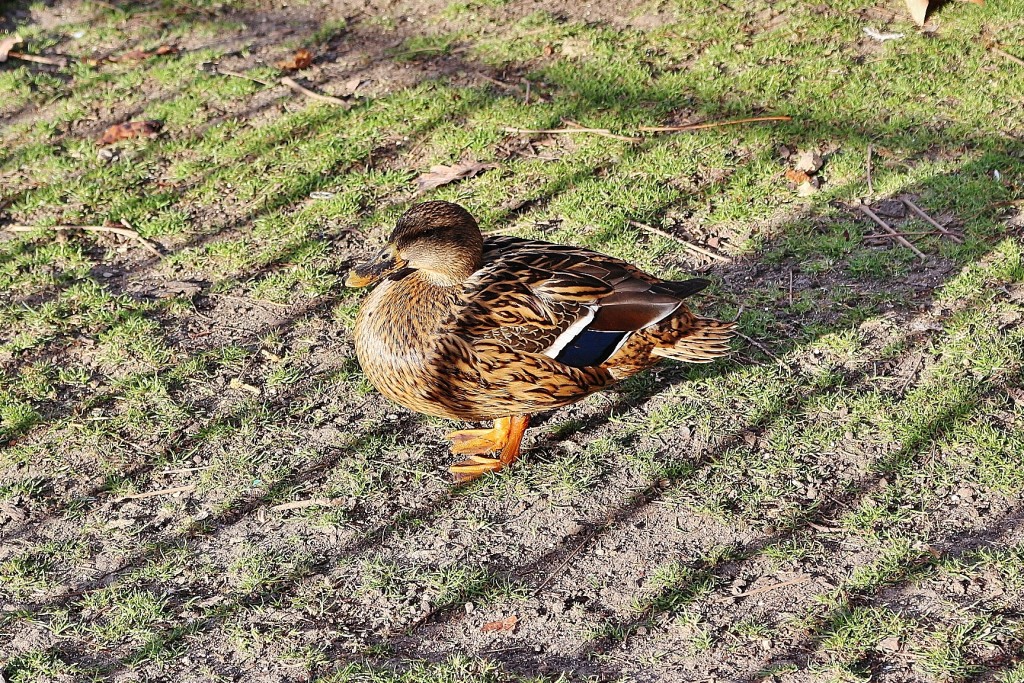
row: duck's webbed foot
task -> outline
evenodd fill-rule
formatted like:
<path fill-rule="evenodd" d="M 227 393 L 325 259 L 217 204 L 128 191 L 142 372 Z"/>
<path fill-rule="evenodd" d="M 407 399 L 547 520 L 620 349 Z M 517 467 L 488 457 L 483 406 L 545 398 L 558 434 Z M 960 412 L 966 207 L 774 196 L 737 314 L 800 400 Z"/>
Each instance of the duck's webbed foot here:
<path fill-rule="evenodd" d="M 493 429 L 468 430 L 456 431 L 446 436 L 453 440 L 452 453 L 470 455 L 468 459 L 458 462 L 449 468 L 458 484 L 471 481 L 488 472 L 497 471 L 513 463 L 519 457 L 521 440 L 529 423 L 529 416 L 514 416 L 495 420 Z M 481 454 L 501 451 L 497 458 L 485 457 Z"/>

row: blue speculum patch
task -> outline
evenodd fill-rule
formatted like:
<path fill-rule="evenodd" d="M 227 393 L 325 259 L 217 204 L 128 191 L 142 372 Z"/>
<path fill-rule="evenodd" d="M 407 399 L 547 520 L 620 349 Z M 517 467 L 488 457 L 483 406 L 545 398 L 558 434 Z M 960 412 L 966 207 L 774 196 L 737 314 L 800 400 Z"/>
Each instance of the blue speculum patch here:
<path fill-rule="evenodd" d="M 631 332 L 625 331 L 601 331 L 585 330 L 570 342 L 555 358 L 559 362 L 575 367 L 598 366 L 610 357 L 620 342 Z"/>

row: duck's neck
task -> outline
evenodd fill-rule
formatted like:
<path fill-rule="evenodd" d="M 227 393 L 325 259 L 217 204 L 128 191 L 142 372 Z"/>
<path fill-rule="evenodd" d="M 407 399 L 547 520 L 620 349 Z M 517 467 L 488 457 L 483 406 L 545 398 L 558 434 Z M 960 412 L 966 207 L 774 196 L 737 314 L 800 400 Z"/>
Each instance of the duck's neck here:
<path fill-rule="evenodd" d="M 444 322 L 449 316 L 462 288 L 463 281 L 453 282 L 449 278 L 427 271 L 416 271 L 394 283 L 393 295 L 389 297 L 393 305 L 401 309 L 391 312 L 398 317 L 407 318 L 410 322 L 409 329 L 415 329 L 414 334 L 421 334 L 429 336 L 435 334 L 437 326 Z"/>
<path fill-rule="evenodd" d="M 448 249 L 442 254 L 435 252 L 430 252 L 427 258 L 411 258 L 407 264 L 416 270 L 410 277 L 419 277 L 432 286 L 448 289 L 453 288 L 461 288 L 468 278 L 482 266 L 482 249 L 481 245 L 464 245 L 458 249 Z"/>

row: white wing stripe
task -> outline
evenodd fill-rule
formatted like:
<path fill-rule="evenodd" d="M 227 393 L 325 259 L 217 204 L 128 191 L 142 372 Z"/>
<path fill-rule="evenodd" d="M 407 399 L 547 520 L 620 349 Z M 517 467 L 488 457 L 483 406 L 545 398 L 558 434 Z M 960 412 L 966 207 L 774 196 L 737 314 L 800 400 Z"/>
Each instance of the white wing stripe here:
<path fill-rule="evenodd" d="M 587 327 L 596 315 L 598 307 L 597 305 L 587 307 L 587 314 L 576 321 L 555 339 L 551 346 L 544 350 L 543 354 L 555 359 L 561 351 Z"/>

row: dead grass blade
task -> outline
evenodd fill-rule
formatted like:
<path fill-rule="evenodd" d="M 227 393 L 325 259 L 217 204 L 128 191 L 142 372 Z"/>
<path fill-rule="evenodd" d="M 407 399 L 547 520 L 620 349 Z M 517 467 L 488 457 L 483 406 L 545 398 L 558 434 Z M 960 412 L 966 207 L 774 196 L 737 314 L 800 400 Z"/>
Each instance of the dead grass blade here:
<path fill-rule="evenodd" d="M 183 486 L 163 489 L 137 494 L 122 496 L 116 499 L 115 502 L 120 502 L 128 500 L 136 500 L 175 494 L 188 493 L 194 491 L 196 485 L 187 485 Z"/>
<path fill-rule="evenodd" d="M 861 204 L 859 206 L 861 211 L 893 237 L 902 245 L 914 252 L 922 261 L 926 259 L 926 255 L 922 252 L 870 209 L 867 205 Z"/>
<path fill-rule="evenodd" d="M 308 89 L 298 83 L 290 77 L 281 77 L 280 82 L 294 91 L 314 100 L 345 107 L 351 107 L 350 103 L 342 99 L 335 97 L 321 94 Z"/>
<path fill-rule="evenodd" d="M 938 231 L 951 240 L 957 243 L 963 243 L 962 239 L 947 229 L 936 221 L 913 202 L 906 198 L 902 198 L 902 203 L 910 210 L 921 218 L 935 227 Z"/>
<path fill-rule="evenodd" d="M 628 223 L 633 226 L 654 234 L 674 241 L 693 253 L 711 258 L 718 261 L 728 263 L 732 261 L 729 258 L 715 253 L 706 249 L 693 244 L 678 236 L 672 234 L 660 229 L 629 219 Z"/>
<path fill-rule="evenodd" d="M 138 242 L 151 253 L 158 257 L 163 257 L 162 252 L 149 240 L 143 237 L 136 231 L 129 227 L 100 226 L 90 225 L 71 225 L 37 226 L 16 224 L 4 226 L 2 230 L 15 233 L 21 233 L 34 232 L 38 230 L 49 230 L 60 232 L 80 231 L 108 233 L 115 234 L 130 238 Z"/>
<path fill-rule="evenodd" d="M 715 128 L 755 122 L 774 121 L 788 121 L 792 120 L 792 116 L 776 116 L 752 117 L 725 121 L 696 124 L 690 124 L 679 126 L 667 126 L 657 127 L 641 126 L 638 130 L 645 132 L 677 132 Z"/>

